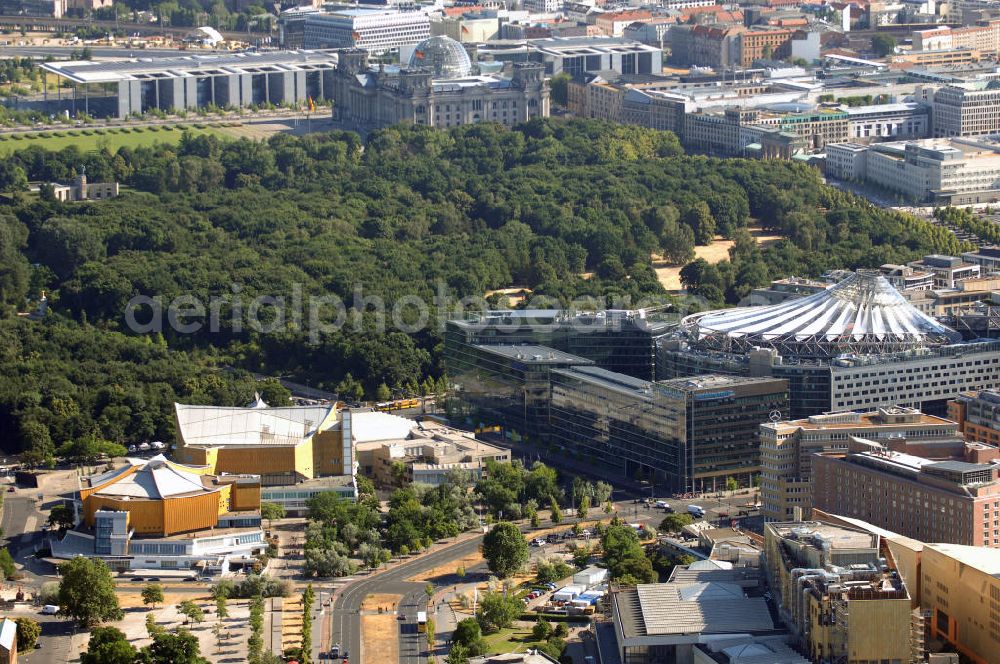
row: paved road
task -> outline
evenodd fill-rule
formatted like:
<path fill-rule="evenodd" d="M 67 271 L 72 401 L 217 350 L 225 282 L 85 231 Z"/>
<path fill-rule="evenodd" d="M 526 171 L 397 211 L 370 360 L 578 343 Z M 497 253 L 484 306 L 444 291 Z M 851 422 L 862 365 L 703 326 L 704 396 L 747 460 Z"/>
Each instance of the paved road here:
<path fill-rule="evenodd" d="M 336 598 L 331 614 L 331 639 L 328 643 L 341 644 L 341 653 L 347 652 L 354 662 L 365 661 L 361 646 L 361 633 L 360 608 L 365 596 L 374 593 L 398 594 L 404 596 L 399 604 L 400 624 L 399 663 L 404 664 L 423 664 L 426 660 L 426 641 L 423 634 L 416 632 L 416 613 L 426 609 L 427 596 L 424 591 L 426 583 L 405 581 L 410 577 L 476 551 L 481 544 L 482 536 L 478 535 L 469 539 L 412 560 L 373 577 L 353 583 Z"/>

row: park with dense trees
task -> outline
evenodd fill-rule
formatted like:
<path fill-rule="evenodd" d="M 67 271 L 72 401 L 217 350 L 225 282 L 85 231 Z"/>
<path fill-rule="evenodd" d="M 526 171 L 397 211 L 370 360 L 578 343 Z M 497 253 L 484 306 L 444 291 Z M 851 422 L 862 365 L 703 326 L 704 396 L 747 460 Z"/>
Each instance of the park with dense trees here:
<path fill-rule="evenodd" d="M 173 402 L 243 405 L 262 387 L 269 403 L 287 402 L 288 393 L 276 383 L 259 385 L 248 372 L 285 376 L 355 399 L 435 393 L 444 385 L 439 316 L 462 298 L 481 298 L 492 289 L 522 286 L 556 307 L 585 296 L 618 306 L 670 301 L 651 266 L 653 253 L 684 265 L 683 284 L 712 305 L 732 303 L 772 278 L 903 262 L 928 253 L 956 253 L 962 246 L 947 230 L 824 186 L 817 171 L 799 164 L 685 156 L 674 134 L 586 120 L 545 119 L 511 129 L 489 124 L 441 130 L 416 126 L 391 127 L 371 134 L 364 146 L 356 134 L 339 132 L 273 137 L 263 142 L 188 135 L 178 144 L 84 152 L 72 147 L 53 153 L 32 145 L 9 156 L 0 169 L 0 370 L 6 378 L 0 390 L 0 431 L 7 453 L 26 452 L 31 463 L 45 463 L 61 448 L 82 458 L 118 450 L 105 446 L 174 439 Z M 107 202 L 67 204 L 25 192 L 26 182 L 68 180 L 84 169 L 91 182 L 119 180 L 125 195 Z M 728 260 L 712 265 L 692 258 L 695 244 L 709 242 L 716 233 L 735 241 Z M 305 303 L 296 317 L 294 303 L 322 296 L 345 303 L 342 320 L 333 307 L 320 308 L 313 326 Z M 285 318 L 266 303 L 253 312 L 258 325 L 244 324 L 255 297 L 285 298 Z M 204 318 L 175 316 L 188 330 L 169 324 L 171 303 L 190 313 L 193 300 L 205 305 Z M 763 248 L 754 243 L 749 226 L 760 226 L 785 238 Z M 133 314 L 139 326 L 127 324 L 126 305 L 137 296 L 147 299 Z M 49 312 L 43 319 L 17 315 L 35 310 L 44 291 Z M 490 501 L 499 509 L 510 487 L 493 486 Z M 423 322 L 413 300 L 434 305 Z M 543 495 L 529 495 L 541 506 L 548 502 Z"/>

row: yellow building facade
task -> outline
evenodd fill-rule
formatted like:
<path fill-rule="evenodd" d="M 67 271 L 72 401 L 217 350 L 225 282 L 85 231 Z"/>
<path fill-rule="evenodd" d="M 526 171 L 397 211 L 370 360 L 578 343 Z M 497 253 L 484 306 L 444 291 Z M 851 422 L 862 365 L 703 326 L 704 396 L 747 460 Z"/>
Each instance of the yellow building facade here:
<path fill-rule="evenodd" d="M 127 512 L 129 527 L 141 535 L 165 536 L 214 528 L 218 524 L 220 516 L 232 512 L 257 511 L 260 507 L 260 482 L 237 477 L 221 478 L 212 475 L 208 466 L 189 466 L 171 462 L 159 455 L 150 460 L 136 463 L 99 475 L 81 479 L 79 494 L 83 520 L 88 527 L 94 527 L 96 513 L 101 510 Z"/>
<path fill-rule="evenodd" d="M 353 464 L 349 441 L 345 444 L 336 408 L 332 406 L 314 406 L 271 408 L 259 400 L 245 408 L 226 408 L 175 404 L 178 438 L 175 455 L 183 463 L 207 467 L 212 474 L 251 474 L 260 476 L 263 485 L 292 484 L 322 476 L 350 474 Z"/>

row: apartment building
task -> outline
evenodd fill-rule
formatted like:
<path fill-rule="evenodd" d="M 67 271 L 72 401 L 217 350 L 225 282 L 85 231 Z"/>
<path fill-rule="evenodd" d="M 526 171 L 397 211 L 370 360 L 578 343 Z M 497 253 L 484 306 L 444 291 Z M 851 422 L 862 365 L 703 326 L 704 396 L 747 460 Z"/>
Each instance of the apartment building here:
<path fill-rule="evenodd" d="M 740 33 L 737 40 L 739 57 L 738 64 L 743 67 L 750 67 L 754 61 L 761 59 L 771 59 L 780 60 L 790 56 L 792 43 L 796 31 L 789 29 L 780 29 L 756 30 L 748 30 Z"/>
<path fill-rule="evenodd" d="M 671 47 L 670 63 L 681 66 L 705 66 L 718 70 L 740 65 L 738 37 L 746 30 L 741 26 L 716 24 L 714 25 L 679 25 L 671 27 L 668 34 Z"/>
<path fill-rule="evenodd" d="M 931 290 L 934 286 L 934 274 L 926 271 L 915 269 L 914 267 L 895 264 L 882 264 L 879 269 L 893 287 L 902 292 Z"/>
<path fill-rule="evenodd" d="M 941 26 L 925 30 L 915 31 L 912 36 L 914 51 L 927 51 L 965 48 L 977 50 L 986 55 L 995 55 L 1000 54 L 1000 21 L 989 21 L 979 25 L 956 28 Z"/>
<path fill-rule="evenodd" d="M 948 417 L 958 423 L 959 429 L 969 441 L 982 442 L 993 445 L 1000 445 L 1000 392 L 993 390 L 982 390 L 982 391 L 959 395 L 954 399 L 948 402 Z"/>
<path fill-rule="evenodd" d="M 600 31 L 604 34 L 611 37 L 621 37 L 625 28 L 632 23 L 649 21 L 653 18 L 652 13 L 645 10 L 627 10 L 629 11 L 607 12 L 598 15 L 595 24 Z"/>
<path fill-rule="evenodd" d="M 936 137 L 971 136 L 1000 133 L 1000 89 L 994 83 L 985 81 L 973 81 L 948 85 L 937 90 L 933 95 L 932 108 L 933 127 L 932 134 Z"/>
<path fill-rule="evenodd" d="M 957 288 L 959 283 L 971 279 L 978 279 L 981 275 L 981 270 L 978 264 L 967 262 L 958 257 L 939 255 L 929 255 L 921 259 L 907 264 L 915 269 L 930 273 L 934 276 L 934 287 L 939 288 L 946 288 L 950 289 Z"/>
<path fill-rule="evenodd" d="M 814 662 L 843 662 L 851 664 L 866 662 L 912 662 L 911 625 L 913 620 L 910 592 L 897 572 L 883 564 L 881 536 L 858 529 L 817 521 L 767 522 L 764 531 L 766 569 L 780 616 L 802 648 Z"/>
<path fill-rule="evenodd" d="M 817 508 L 830 513 L 861 519 L 881 528 L 920 540 L 986 547 L 1000 548 L 1000 464 L 993 462 L 1000 458 L 999 448 L 978 444 L 966 446 L 963 454 L 947 460 L 913 454 L 917 450 L 895 451 L 893 446 L 855 437 L 849 441 L 847 451 L 822 452 L 813 457 L 814 503 Z"/>
<path fill-rule="evenodd" d="M 762 514 L 769 520 L 784 520 L 793 518 L 796 508 L 804 515 L 808 515 L 813 505 L 813 461 L 815 453 L 847 450 L 851 437 L 860 437 L 883 442 L 899 449 L 924 450 L 923 455 L 950 455 L 963 448 L 963 440 L 956 423 L 909 408 L 881 408 L 865 413 L 850 412 L 815 415 L 804 419 L 763 423 L 760 427 L 761 485 Z"/>
<path fill-rule="evenodd" d="M 1000 271 L 1000 246 L 981 246 L 977 251 L 969 252 L 962 252 L 961 257 L 965 261 L 979 265 L 983 273 L 986 274 Z"/>
<path fill-rule="evenodd" d="M 396 51 L 402 46 L 415 44 L 431 36 L 429 16 L 423 11 L 401 11 L 391 8 L 356 8 L 306 15 L 304 31 L 304 44 L 307 49 L 362 49 L 374 54 Z"/>

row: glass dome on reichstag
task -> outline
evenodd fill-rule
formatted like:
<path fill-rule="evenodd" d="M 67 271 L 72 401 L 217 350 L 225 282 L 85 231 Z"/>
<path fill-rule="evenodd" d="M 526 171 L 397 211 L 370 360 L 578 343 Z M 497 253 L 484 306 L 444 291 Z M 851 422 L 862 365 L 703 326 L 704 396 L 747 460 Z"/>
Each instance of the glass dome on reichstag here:
<path fill-rule="evenodd" d="M 465 77 L 471 74 L 472 64 L 468 54 L 460 42 L 445 36 L 435 36 L 420 42 L 415 48 L 408 62 L 409 66 L 429 68 L 433 70 L 435 78 L 451 79 Z"/>

